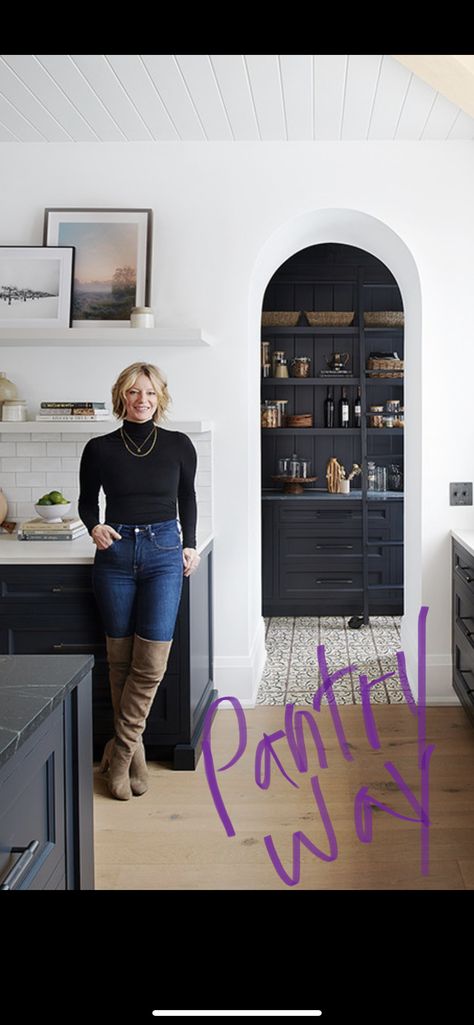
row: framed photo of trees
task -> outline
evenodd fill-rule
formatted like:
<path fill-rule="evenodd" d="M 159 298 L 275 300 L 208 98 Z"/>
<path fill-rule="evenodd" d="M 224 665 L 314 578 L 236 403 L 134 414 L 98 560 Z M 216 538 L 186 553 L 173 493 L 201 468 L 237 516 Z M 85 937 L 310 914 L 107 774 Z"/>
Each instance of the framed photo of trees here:
<path fill-rule="evenodd" d="M 151 252 L 152 230 L 152 209 L 102 209 L 46 208 L 44 223 L 44 246 L 75 247 L 75 258 L 72 297 L 72 327 L 130 327 L 130 311 L 136 306 L 147 306 L 150 302 Z"/>

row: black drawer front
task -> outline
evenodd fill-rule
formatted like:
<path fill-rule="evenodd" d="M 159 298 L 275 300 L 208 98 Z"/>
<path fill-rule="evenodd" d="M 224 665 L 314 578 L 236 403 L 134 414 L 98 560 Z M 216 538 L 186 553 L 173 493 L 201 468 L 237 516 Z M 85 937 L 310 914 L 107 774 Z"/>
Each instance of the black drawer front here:
<path fill-rule="evenodd" d="M 455 590 L 464 590 L 464 595 L 469 596 L 474 608 L 474 559 L 464 550 L 455 545 L 454 547 L 453 570 L 453 579 Z"/>
<path fill-rule="evenodd" d="M 3 654 L 94 654 L 102 651 L 104 644 L 103 630 L 99 620 L 57 615 L 53 618 L 49 615 L 34 614 L 30 612 L 10 612 L 7 616 L 0 616 L 0 636 Z"/>
<path fill-rule="evenodd" d="M 0 600 L 30 600 L 36 597 L 43 599 L 47 598 L 54 602 L 68 602 L 72 600 L 77 600 L 84 596 L 92 595 L 92 567 L 77 565 L 72 566 L 52 565 L 17 565 L 13 566 L 1 566 L 0 571 Z"/>
<path fill-rule="evenodd" d="M 340 502 L 327 500 L 319 505 L 307 503 L 303 504 L 289 504 L 281 502 L 278 507 L 279 526 L 301 525 L 316 526 L 320 534 L 334 537 L 335 533 L 356 536 L 362 536 L 362 506 L 360 501 L 349 504 L 342 497 Z M 369 539 L 374 540 L 380 539 L 403 540 L 403 506 L 401 502 L 380 502 L 370 501 L 368 505 L 368 527 Z"/>
<path fill-rule="evenodd" d="M 474 602 L 467 586 L 456 580 L 454 595 L 454 626 L 459 635 L 472 648 L 474 660 Z"/>
<path fill-rule="evenodd" d="M 332 536 L 320 535 L 318 528 L 308 529 L 301 533 L 297 528 L 281 528 L 280 533 L 280 558 L 311 560 L 316 567 L 317 561 L 326 558 L 331 559 L 339 565 L 340 560 L 362 555 L 362 537 L 346 536 L 342 538 L 338 535 Z"/>
<path fill-rule="evenodd" d="M 454 650 L 453 654 L 455 675 L 461 682 L 465 690 L 469 693 L 474 693 L 474 656 L 471 650 L 466 646 L 466 642 L 456 633 L 454 644 Z"/>

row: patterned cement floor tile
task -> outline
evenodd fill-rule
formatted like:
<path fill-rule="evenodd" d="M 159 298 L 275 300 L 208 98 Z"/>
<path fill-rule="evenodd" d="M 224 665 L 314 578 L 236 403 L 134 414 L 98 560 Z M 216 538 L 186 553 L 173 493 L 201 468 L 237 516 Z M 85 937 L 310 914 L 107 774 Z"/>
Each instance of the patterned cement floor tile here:
<path fill-rule="evenodd" d="M 258 704 L 283 704 L 289 702 L 310 705 L 321 680 L 317 655 L 317 647 L 322 644 L 329 672 L 333 673 L 352 664 L 355 668 L 333 684 L 334 699 L 338 703 L 361 703 L 359 674 L 365 674 L 372 681 L 389 672 L 395 672 L 387 681 L 374 685 L 371 689 L 371 699 L 376 703 L 390 703 L 404 700 L 400 684 L 396 653 L 401 650 L 400 637 L 401 618 L 388 616 L 371 617 L 368 624 L 355 631 L 348 627 L 349 617 L 332 616 L 328 617 L 267 617 L 265 621 L 267 658 L 257 698 Z M 322 700 L 326 704 L 329 697 L 325 695 Z"/>

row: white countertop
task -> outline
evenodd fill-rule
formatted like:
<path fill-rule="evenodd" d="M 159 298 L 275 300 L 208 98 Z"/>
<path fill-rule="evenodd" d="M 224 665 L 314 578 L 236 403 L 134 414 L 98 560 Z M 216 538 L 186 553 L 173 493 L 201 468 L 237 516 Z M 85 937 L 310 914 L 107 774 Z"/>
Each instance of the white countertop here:
<path fill-rule="evenodd" d="M 19 541 L 16 534 L 1 534 L 0 539 L 0 564 L 93 564 L 96 548 L 88 533 L 72 541 Z M 213 535 L 209 535 L 205 538 L 197 540 L 197 551 L 199 555 L 212 539 Z"/>
<path fill-rule="evenodd" d="M 451 536 L 459 543 L 474 557 L 474 530 L 466 530 L 462 529 L 460 530 L 451 530 Z"/>

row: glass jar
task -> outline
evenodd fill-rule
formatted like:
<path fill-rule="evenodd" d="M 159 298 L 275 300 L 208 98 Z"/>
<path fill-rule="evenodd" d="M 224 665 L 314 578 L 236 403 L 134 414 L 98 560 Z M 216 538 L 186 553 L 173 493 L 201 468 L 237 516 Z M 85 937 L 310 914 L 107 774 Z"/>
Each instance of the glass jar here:
<path fill-rule="evenodd" d="M 272 367 L 272 376 L 276 376 L 276 365 L 282 360 L 280 359 L 285 359 L 285 352 L 280 350 L 274 350 L 271 361 Z"/>
<path fill-rule="evenodd" d="M 384 425 L 383 409 L 383 405 L 372 405 L 370 408 L 369 427 L 376 428 L 382 428 Z"/>
<path fill-rule="evenodd" d="M 388 478 L 388 489 L 391 491 L 403 491 L 403 473 L 399 464 L 390 464 L 388 467 L 387 480 Z"/>
<path fill-rule="evenodd" d="M 278 462 L 278 473 L 283 476 L 289 476 L 290 457 L 281 457 Z"/>
<path fill-rule="evenodd" d="M 288 361 L 286 356 L 280 356 L 275 360 L 274 367 L 274 376 L 277 378 L 288 378 L 289 375 L 288 370 Z"/>
<path fill-rule="evenodd" d="M 3 401 L 2 412 L 2 421 L 27 421 L 27 413 L 26 400 L 22 399 L 12 399 Z"/>
<path fill-rule="evenodd" d="M 300 461 L 298 455 L 295 453 L 293 453 L 290 460 L 289 465 L 289 473 L 290 477 L 300 477 Z"/>
<path fill-rule="evenodd" d="M 272 402 L 266 402 L 261 408 L 261 428 L 276 428 L 278 425 L 278 408 L 276 404 Z"/>
<path fill-rule="evenodd" d="M 376 471 L 376 466 L 374 461 L 368 461 L 367 468 L 367 487 L 368 491 L 375 491 L 377 482 Z"/>
<path fill-rule="evenodd" d="M 307 356 L 302 356 L 291 359 L 290 364 L 290 377 L 302 378 L 310 376 L 311 364 L 311 358 Z"/>
<path fill-rule="evenodd" d="M 270 341 L 261 341 L 261 361 L 262 367 L 270 364 Z"/>
<path fill-rule="evenodd" d="M 131 328 L 154 328 L 154 316 L 153 311 L 150 307 L 146 307 L 138 307 L 132 308 L 130 318 Z"/>
<path fill-rule="evenodd" d="M 300 478 L 307 478 L 311 476 L 311 461 L 307 459 L 300 459 Z"/>
<path fill-rule="evenodd" d="M 393 428 L 394 426 L 394 418 L 393 414 L 387 414 L 389 415 L 384 415 L 383 419 L 384 427 L 387 428 Z"/>
<path fill-rule="evenodd" d="M 278 420 L 277 427 L 286 427 L 286 408 L 288 403 L 288 399 L 277 399 L 273 401 L 277 408 L 278 412 L 277 419 Z"/>
<path fill-rule="evenodd" d="M 386 414 L 393 414 L 394 416 L 399 413 L 400 405 L 400 400 L 387 400 L 385 404 L 385 408 Z"/>
<path fill-rule="evenodd" d="M 375 471 L 376 491 L 383 492 L 387 491 L 387 471 L 385 466 L 376 466 Z"/>

